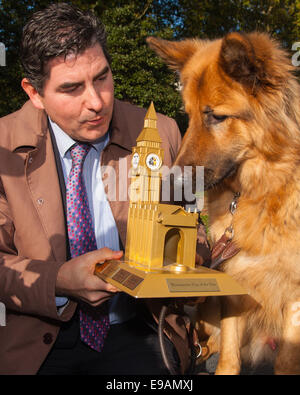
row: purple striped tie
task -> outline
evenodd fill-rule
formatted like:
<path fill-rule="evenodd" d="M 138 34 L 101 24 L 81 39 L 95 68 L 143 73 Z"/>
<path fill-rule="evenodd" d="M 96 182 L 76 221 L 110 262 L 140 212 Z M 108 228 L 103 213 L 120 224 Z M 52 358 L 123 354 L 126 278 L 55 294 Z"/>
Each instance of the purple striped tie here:
<path fill-rule="evenodd" d="M 71 257 L 73 258 L 97 249 L 93 223 L 89 208 L 87 195 L 82 176 L 82 171 L 84 160 L 89 151 L 91 146 L 87 144 L 78 143 L 72 147 L 70 151 L 72 159 L 72 166 L 66 188 L 67 212 L 67 223 Z M 80 310 L 80 329 L 81 339 L 90 347 L 95 350 L 100 352 L 103 348 L 104 342 L 109 330 L 109 322 L 108 315 L 99 312 L 99 308 L 93 308 L 87 305 L 81 305 Z"/>

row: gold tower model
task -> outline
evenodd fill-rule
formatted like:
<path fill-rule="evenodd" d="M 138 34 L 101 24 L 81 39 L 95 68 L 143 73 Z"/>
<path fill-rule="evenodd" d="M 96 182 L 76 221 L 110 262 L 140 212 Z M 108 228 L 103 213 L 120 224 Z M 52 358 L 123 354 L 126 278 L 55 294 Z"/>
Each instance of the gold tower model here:
<path fill-rule="evenodd" d="M 161 147 L 162 142 L 157 129 L 157 118 L 153 103 L 151 103 L 145 118 L 144 127 L 136 141 L 138 146 L 132 148 L 132 170 L 131 174 L 132 178 L 131 187 L 131 194 L 130 196 L 131 202 L 150 202 L 159 203 L 160 199 L 160 194 L 161 174 L 160 170 L 163 162 L 164 153 Z"/>
<path fill-rule="evenodd" d="M 246 293 L 237 283 L 226 274 L 203 267 L 195 268 L 195 262 L 197 235 L 198 214 L 185 211 L 181 206 L 160 203 L 160 196 L 162 176 L 161 171 L 163 163 L 164 153 L 161 146 L 162 142 L 157 129 L 157 116 L 152 102 L 145 117 L 144 126 L 137 140 L 137 144 L 132 150 L 130 197 L 127 228 L 127 235 L 124 261 L 110 261 L 96 265 L 95 274 L 131 295 L 137 297 L 181 297 L 242 294 Z"/>
<path fill-rule="evenodd" d="M 125 253 L 125 259 L 142 265 L 148 269 L 158 269 L 171 264 L 179 264 L 193 268 L 195 264 L 195 257 L 197 233 L 198 213 L 187 213 L 181 206 L 160 204 L 161 176 L 161 169 L 164 153 L 161 147 L 161 140 L 157 127 L 157 117 L 152 102 L 146 115 L 143 129 L 137 140 L 137 146 L 133 147 L 130 200 L 127 229 L 127 239 Z"/>

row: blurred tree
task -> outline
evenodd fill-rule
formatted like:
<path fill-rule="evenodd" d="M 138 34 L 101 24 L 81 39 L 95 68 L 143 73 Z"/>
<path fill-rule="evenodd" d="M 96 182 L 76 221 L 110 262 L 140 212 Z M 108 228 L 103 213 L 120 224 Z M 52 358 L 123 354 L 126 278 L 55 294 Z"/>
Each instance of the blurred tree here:
<path fill-rule="evenodd" d="M 299 37 L 300 17 L 300 1 L 290 0 L 204 0 L 200 1 L 190 0 L 177 0 L 177 14 L 180 15 L 180 23 L 178 26 L 176 34 L 182 37 L 195 37 L 214 38 L 222 36 L 228 32 L 233 31 L 241 31 L 248 32 L 256 30 L 270 33 L 274 37 L 278 38 L 286 47 L 291 48 L 291 43 L 295 41 Z"/>
<path fill-rule="evenodd" d="M 123 99 L 144 107 L 148 107 L 152 99 L 155 104 L 156 110 L 174 117 L 178 114 L 181 106 L 181 101 L 180 94 L 176 88 L 177 79 L 175 74 L 169 71 L 167 67 L 160 60 L 148 47 L 146 43 L 146 37 L 155 34 L 163 38 L 170 39 L 174 38 L 172 30 L 165 26 L 158 32 L 157 29 L 157 18 L 150 10 L 152 1 L 138 2 L 129 1 L 128 4 L 118 7 L 107 9 L 102 15 L 102 19 L 107 28 L 108 36 L 108 44 L 112 59 L 112 68 L 115 81 L 115 94 L 117 98 Z M 144 7 L 141 7 L 141 3 L 144 3 Z"/>
<path fill-rule="evenodd" d="M 115 79 L 116 96 L 121 99 L 128 100 L 141 106 L 148 106 L 152 99 L 155 103 L 157 110 L 174 117 L 181 123 L 182 116 L 180 96 L 178 92 L 176 75 L 169 70 L 146 46 L 145 39 L 148 35 L 154 35 L 169 39 L 180 39 L 188 37 L 214 38 L 222 36 L 230 31 L 245 31 L 260 30 L 267 31 L 282 42 L 290 50 L 293 42 L 300 40 L 300 0 L 157 0 L 73 0 L 69 2 L 86 9 L 92 9 L 105 23 L 109 36 L 108 44 L 112 55 L 112 66 Z M 22 74 L 18 59 L 22 28 L 32 13 L 45 7 L 54 1 L 46 0 L 0 0 L 0 41 L 7 46 L 7 67 L 0 67 L 0 116 L 18 109 L 27 98 L 19 86 Z M 186 127 L 183 122 L 182 130 Z"/>

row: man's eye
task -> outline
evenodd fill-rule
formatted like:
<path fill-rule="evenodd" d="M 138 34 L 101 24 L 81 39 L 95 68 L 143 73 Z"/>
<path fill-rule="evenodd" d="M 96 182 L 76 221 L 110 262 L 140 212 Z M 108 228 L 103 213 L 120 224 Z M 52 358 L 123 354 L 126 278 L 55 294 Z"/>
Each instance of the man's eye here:
<path fill-rule="evenodd" d="M 107 74 L 103 75 L 97 78 L 98 81 L 101 81 L 106 79 L 107 78 Z"/>
<path fill-rule="evenodd" d="M 75 86 L 66 87 L 65 86 L 62 90 L 63 93 L 70 93 L 75 92 L 78 88 L 79 86 L 77 85 L 73 85 Z"/>
<path fill-rule="evenodd" d="M 71 93 L 77 90 L 78 87 L 76 86 L 77 87 L 68 88 L 63 91 L 66 93 Z"/>

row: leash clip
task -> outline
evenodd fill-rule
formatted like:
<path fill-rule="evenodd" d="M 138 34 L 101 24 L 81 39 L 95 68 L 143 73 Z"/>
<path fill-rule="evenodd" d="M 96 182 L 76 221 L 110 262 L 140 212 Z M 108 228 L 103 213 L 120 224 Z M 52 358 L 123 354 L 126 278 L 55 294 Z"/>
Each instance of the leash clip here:
<path fill-rule="evenodd" d="M 224 233 L 228 239 L 228 241 L 231 241 L 233 239 L 234 235 L 234 230 L 232 225 L 231 225 L 227 228 L 226 228 Z"/>
<path fill-rule="evenodd" d="M 233 216 L 235 212 L 237 208 L 237 206 L 238 198 L 240 197 L 240 193 L 238 192 L 236 193 L 235 194 L 233 200 L 230 205 L 230 211 Z"/>

